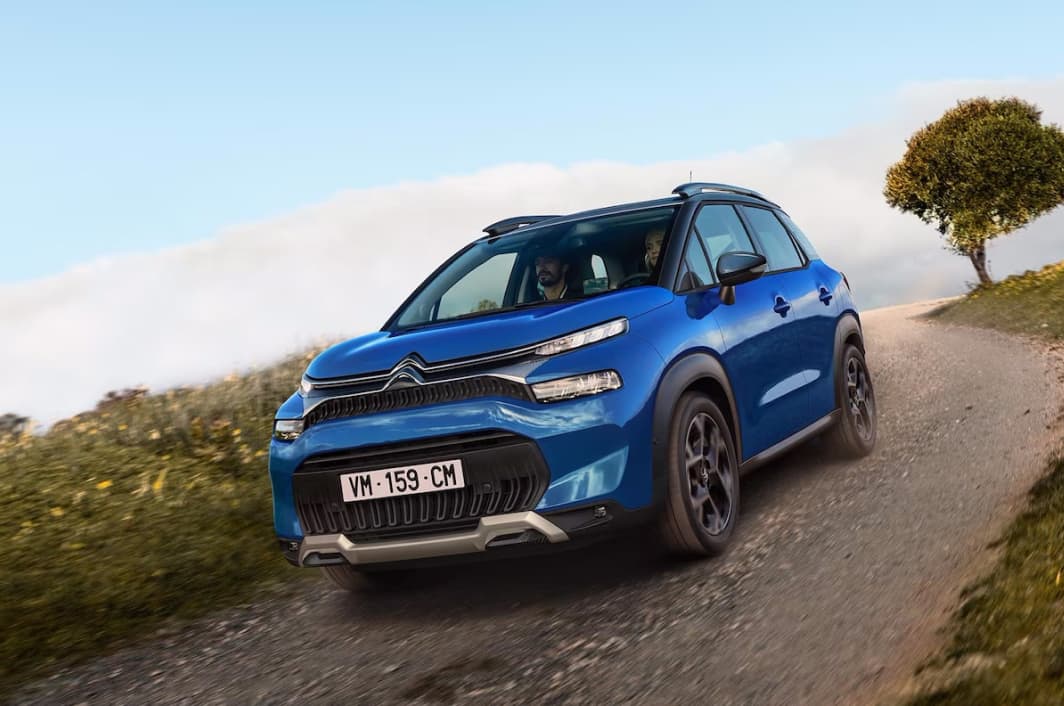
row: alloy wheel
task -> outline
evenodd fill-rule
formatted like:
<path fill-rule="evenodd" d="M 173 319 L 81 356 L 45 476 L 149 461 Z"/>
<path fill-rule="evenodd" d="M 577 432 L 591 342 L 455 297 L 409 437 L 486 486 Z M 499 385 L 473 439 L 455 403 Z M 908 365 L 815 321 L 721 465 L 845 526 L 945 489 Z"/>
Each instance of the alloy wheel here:
<path fill-rule="evenodd" d="M 874 395 L 868 373 L 865 367 L 857 357 L 852 356 L 847 359 L 846 377 L 848 408 L 855 429 L 862 440 L 867 442 L 874 434 L 875 414 L 875 406 Z"/>
<path fill-rule="evenodd" d="M 708 534 L 716 536 L 725 531 L 731 522 L 734 508 L 735 468 L 720 428 L 709 414 L 700 411 L 691 421 L 686 435 L 685 448 L 685 459 L 690 491 L 689 501 L 697 519 Z"/>

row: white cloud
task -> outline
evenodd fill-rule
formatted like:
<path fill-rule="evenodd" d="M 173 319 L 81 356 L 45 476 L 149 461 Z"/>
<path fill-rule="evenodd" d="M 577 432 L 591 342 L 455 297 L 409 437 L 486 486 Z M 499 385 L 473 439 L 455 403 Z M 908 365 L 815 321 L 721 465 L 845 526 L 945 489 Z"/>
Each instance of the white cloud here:
<path fill-rule="evenodd" d="M 692 170 L 696 179 L 748 184 L 781 203 L 815 242 L 827 261 L 846 272 L 865 308 L 959 293 L 975 274 L 967 261 L 945 251 L 932 228 L 886 207 L 881 194 L 884 169 L 902 153 L 906 136 L 961 98 L 977 95 L 1017 95 L 1040 104 L 1049 120 L 1064 122 L 1064 78 L 1044 81 L 958 82 L 913 85 L 902 88 L 880 120 L 831 137 L 788 144 L 778 143 L 704 159 L 643 165 L 597 162 L 561 167 L 542 164 L 508 164 L 461 176 L 339 193 L 325 202 L 273 220 L 230 228 L 210 240 L 159 252 L 131 254 L 94 261 L 57 276 L 0 287 L 0 371 L 0 412 L 15 411 L 49 422 L 92 406 L 109 389 L 145 383 L 153 388 L 203 381 L 246 366 L 266 363 L 324 337 L 352 335 L 374 329 L 437 264 L 495 219 L 522 213 L 566 212 L 666 194 Z M 1058 211 L 990 247 L 991 268 L 998 277 L 1064 258 L 1064 211 Z"/>

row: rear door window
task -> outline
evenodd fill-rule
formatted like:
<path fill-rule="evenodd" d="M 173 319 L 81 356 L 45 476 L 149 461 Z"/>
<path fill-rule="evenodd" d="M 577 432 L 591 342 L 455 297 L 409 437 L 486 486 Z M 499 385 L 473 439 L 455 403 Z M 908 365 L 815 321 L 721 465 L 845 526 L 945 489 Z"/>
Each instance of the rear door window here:
<path fill-rule="evenodd" d="M 757 207 L 741 206 L 762 248 L 767 261 L 767 268 L 769 272 L 799 268 L 803 266 L 804 262 L 784 226 L 772 211 Z"/>
<path fill-rule="evenodd" d="M 791 234 L 800 246 L 809 260 L 814 260 L 819 259 L 819 255 L 809 239 L 787 214 L 780 212 L 778 215 L 790 231 Z"/>

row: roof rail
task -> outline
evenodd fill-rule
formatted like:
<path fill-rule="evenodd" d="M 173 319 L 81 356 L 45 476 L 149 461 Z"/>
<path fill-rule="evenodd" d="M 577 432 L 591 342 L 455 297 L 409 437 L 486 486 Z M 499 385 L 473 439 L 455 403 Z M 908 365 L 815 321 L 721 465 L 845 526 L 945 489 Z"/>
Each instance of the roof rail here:
<path fill-rule="evenodd" d="M 713 191 L 731 193 L 743 195 L 755 198 L 778 207 L 778 205 L 771 201 L 761 194 L 753 190 L 742 187 L 720 183 L 692 182 L 679 185 L 671 193 L 679 195 L 685 199 L 707 191 Z"/>
<path fill-rule="evenodd" d="M 542 221 L 561 217 L 556 215 L 533 215 L 531 216 L 520 216 L 503 219 L 486 227 L 482 230 L 490 236 L 499 236 L 513 231 L 523 226 L 530 225 Z"/>

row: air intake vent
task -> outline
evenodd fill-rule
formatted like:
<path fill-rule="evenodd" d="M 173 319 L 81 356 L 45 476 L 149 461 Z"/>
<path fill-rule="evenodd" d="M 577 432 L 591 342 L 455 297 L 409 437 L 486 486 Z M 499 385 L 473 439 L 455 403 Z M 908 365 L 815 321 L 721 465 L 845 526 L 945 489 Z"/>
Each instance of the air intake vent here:
<path fill-rule="evenodd" d="M 473 436 L 451 437 L 316 456 L 305 461 L 293 475 L 293 493 L 300 522 L 305 534 L 346 534 L 352 541 L 363 542 L 442 532 L 458 532 L 475 528 L 481 517 L 534 509 L 545 491 L 550 477 L 539 450 L 530 439 L 502 432 L 490 432 Z M 338 476 L 345 473 L 429 462 L 442 458 L 461 458 L 466 479 L 466 487 L 437 492 L 353 502 L 343 502 Z"/>

